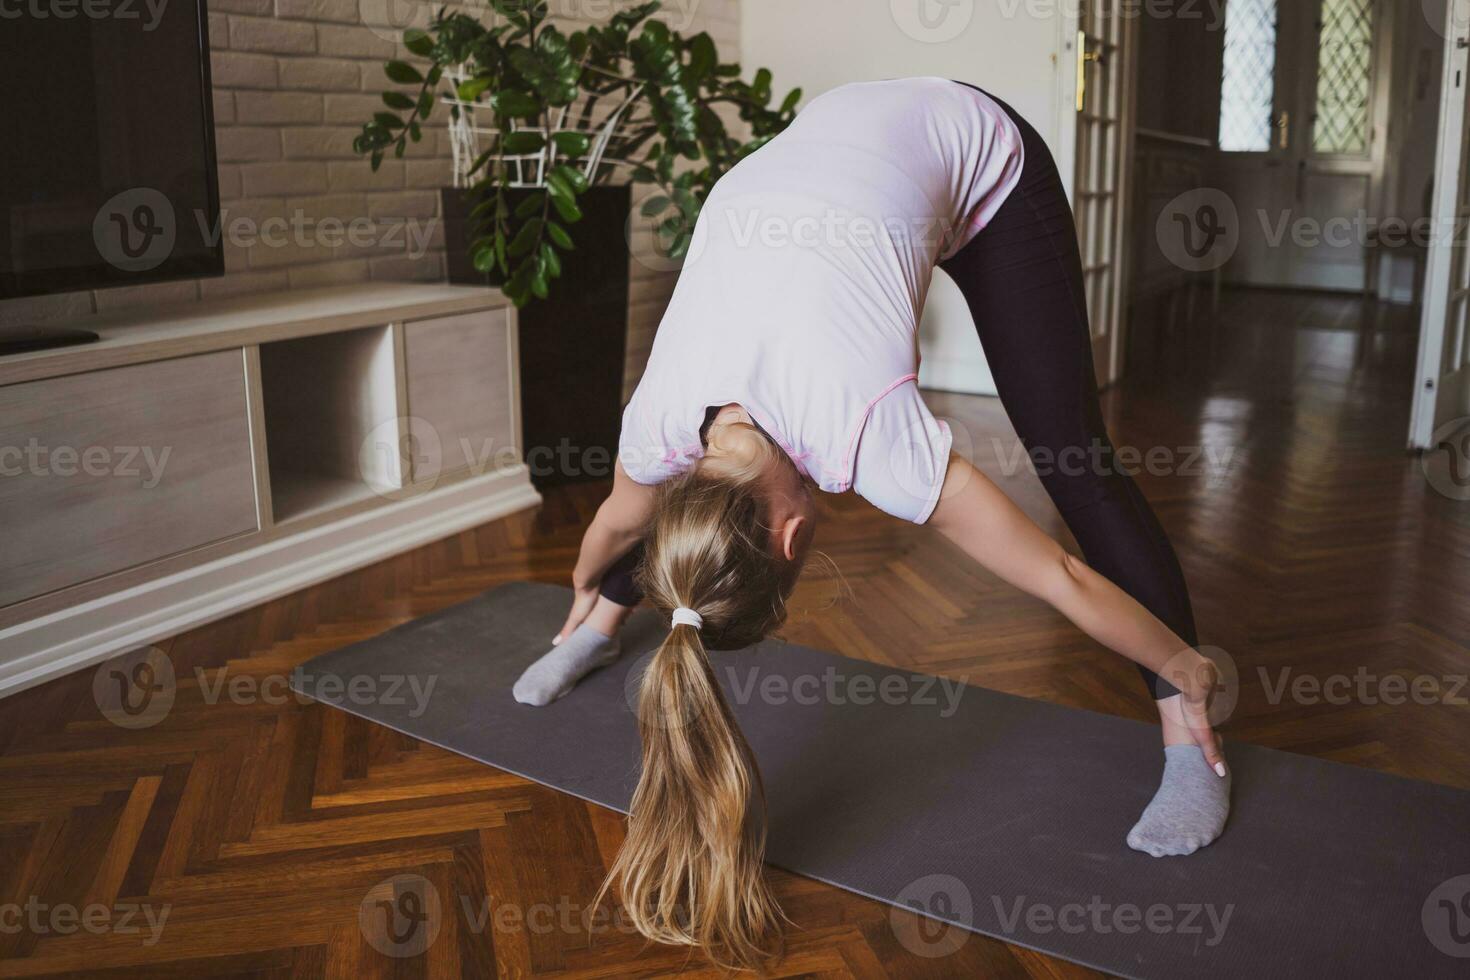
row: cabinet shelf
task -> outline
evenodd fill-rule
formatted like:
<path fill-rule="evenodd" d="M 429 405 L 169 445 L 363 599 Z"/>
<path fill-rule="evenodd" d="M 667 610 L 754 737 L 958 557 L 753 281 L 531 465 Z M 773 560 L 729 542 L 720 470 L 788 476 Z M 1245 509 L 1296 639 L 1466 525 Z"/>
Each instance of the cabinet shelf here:
<path fill-rule="evenodd" d="M 318 514 L 403 487 L 403 475 L 398 449 L 398 403 L 392 327 L 384 326 L 267 343 L 260 346 L 261 386 L 272 510 L 276 524 Z"/>

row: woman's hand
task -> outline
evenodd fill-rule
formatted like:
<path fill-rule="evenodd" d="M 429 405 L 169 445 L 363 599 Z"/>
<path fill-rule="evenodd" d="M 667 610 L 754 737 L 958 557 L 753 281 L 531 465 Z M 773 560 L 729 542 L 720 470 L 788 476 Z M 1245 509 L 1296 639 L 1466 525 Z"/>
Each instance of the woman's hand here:
<path fill-rule="evenodd" d="M 1208 715 L 1210 704 L 1219 684 L 1219 672 L 1214 662 L 1195 652 L 1192 663 L 1179 670 L 1166 670 L 1162 676 L 1181 691 L 1176 699 L 1178 705 L 1177 722 L 1189 731 L 1190 736 L 1202 751 L 1207 761 L 1219 776 L 1223 777 L 1227 771 L 1219 735 L 1214 730 Z"/>
<path fill-rule="evenodd" d="M 630 479 L 619 460 L 615 465 L 612 493 L 601 505 L 584 535 L 573 577 L 574 601 L 566 621 L 552 641 L 556 645 L 572 633 L 590 614 L 597 603 L 601 579 L 613 563 L 627 553 L 642 536 L 653 507 L 654 492 L 652 487 L 641 485 Z"/>
<path fill-rule="evenodd" d="M 571 610 L 564 624 L 553 639 L 553 645 L 559 644 L 564 638 L 568 636 L 589 616 L 597 602 L 599 595 L 598 584 L 578 585 L 574 583 L 574 598 Z"/>

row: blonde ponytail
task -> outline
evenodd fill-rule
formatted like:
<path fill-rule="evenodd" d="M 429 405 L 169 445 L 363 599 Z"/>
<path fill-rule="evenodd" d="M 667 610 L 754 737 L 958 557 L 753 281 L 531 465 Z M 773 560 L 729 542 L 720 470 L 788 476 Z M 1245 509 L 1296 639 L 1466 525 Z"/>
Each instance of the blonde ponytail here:
<path fill-rule="evenodd" d="M 706 649 L 736 649 L 753 644 L 780 625 L 797 569 L 769 552 L 755 467 L 734 475 L 702 468 L 661 486 L 640 575 L 646 595 L 665 617 L 682 606 L 695 611 L 703 626 L 677 623 L 647 665 L 641 681 L 637 714 L 642 744 L 642 773 L 631 803 L 627 836 L 597 901 L 616 883 L 630 922 L 650 941 L 700 948 L 717 966 L 758 971 L 780 954 L 782 913 L 764 877 L 765 799 L 756 762 L 723 694 Z"/>

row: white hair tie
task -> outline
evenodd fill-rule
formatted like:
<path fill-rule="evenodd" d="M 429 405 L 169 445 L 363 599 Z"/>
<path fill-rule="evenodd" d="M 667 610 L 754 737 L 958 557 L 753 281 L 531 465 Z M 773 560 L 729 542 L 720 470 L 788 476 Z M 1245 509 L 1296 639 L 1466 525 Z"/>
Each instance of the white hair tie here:
<path fill-rule="evenodd" d="M 697 630 L 702 629 L 703 619 L 699 613 L 690 608 L 681 606 L 674 610 L 672 616 L 671 627 L 679 625 L 691 625 Z"/>

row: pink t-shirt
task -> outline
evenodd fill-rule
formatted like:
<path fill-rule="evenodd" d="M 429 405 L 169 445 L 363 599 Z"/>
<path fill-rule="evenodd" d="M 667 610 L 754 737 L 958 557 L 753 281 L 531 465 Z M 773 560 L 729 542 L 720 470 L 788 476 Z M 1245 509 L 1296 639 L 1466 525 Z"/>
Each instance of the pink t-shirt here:
<path fill-rule="evenodd" d="M 619 456 L 630 477 L 644 484 L 658 483 L 690 467 L 704 453 L 699 433 L 708 407 L 738 402 L 821 489 L 838 493 L 851 488 L 890 514 L 922 524 L 933 513 L 952 444 L 948 426 L 935 420 L 917 392 L 918 327 L 933 269 L 985 227 L 1019 179 L 1023 153 L 1016 125 L 994 101 L 974 89 L 937 77 L 848 84 L 815 98 L 783 133 L 729 171 L 713 188 L 698 220 L 689 253 L 655 340 L 645 373 L 624 413 Z"/>

